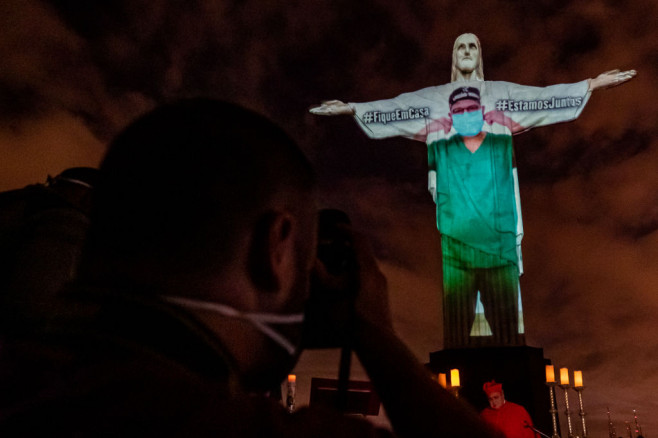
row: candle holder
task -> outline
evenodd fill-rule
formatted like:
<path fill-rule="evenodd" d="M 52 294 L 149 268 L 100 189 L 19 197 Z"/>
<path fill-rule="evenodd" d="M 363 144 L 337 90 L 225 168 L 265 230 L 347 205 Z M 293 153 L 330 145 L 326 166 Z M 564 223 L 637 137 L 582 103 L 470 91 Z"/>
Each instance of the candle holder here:
<path fill-rule="evenodd" d="M 567 421 L 568 429 L 568 438 L 576 438 L 573 434 L 573 430 L 571 418 L 571 413 L 569 405 L 568 390 L 571 386 L 567 383 L 568 384 L 561 384 L 557 385 L 560 386 L 564 392 L 565 402 L 565 413 Z"/>
<path fill-rule="evenodd" d="M 633 412 L 634 418 L 635 432 L 636 436 L 643 436 L 641 427 L 638 422 L 638 419 L 636 410 L 634 408 Z"/>
<path fill-rule="evenodd" d="M 553 434 L 551 438 L 560 438 L 560 435 L 558 431 L 557 420 L 557 414 L 558 412 L 556 408 L 555 391 L 556 382 L 545 382 L 549 389 L 550 399 L 550 405 L 551 407 L 549 411 L 551 415 L 552 419 Z"/>
<path fill-rule="evenodd" d="M 588 435 L 587 430 L 585 418 L 586 414 L 584 410 L 583 400 L 582 395 L 583 389 L 584 391 L 584 386 L 574 386 L 573 389 L 577 392 L 578 396 L 579 404 L 579 416 L 581 417 L 582 429 L 582 438 L 587 438 Z"/>
<path fill-rule="evenodd" d="M 291 414 L 295 409 L 296 382 L 296 375 L 288 375 L 287 385 L 286 406 L 286 410 Z"/>
<path fill-rule="evenodd" d="M 461 387 L 459 386 L 449 386 L 447 389 L 457 398 L 459 398 L 459 394 Z"/>

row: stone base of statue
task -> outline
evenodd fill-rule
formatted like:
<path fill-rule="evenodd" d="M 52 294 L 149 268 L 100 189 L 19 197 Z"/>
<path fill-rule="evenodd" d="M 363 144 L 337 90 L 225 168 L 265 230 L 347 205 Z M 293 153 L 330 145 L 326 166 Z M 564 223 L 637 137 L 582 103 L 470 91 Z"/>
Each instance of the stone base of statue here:
<path fill-rule="evenodd" d="M 552 424 L 549 388 L 545 385 L 545 366 L 552 363 L 543 357 L 543 349 L 525 346 L 497 347 L 447 349 L 430 353 L 430 362 L 426 365 L 434 374 L 445 373 L 450 377 L 450 369 L 459 369 L 461 387 L 458 396 L 472 405 L 478 412 L 489 405 L 482 388 L 485 382 L 493 380 L 502 384 L 506 399 L 525 407 L 531 416 L 536 428 L 550 436 L 552 432 Z"/>

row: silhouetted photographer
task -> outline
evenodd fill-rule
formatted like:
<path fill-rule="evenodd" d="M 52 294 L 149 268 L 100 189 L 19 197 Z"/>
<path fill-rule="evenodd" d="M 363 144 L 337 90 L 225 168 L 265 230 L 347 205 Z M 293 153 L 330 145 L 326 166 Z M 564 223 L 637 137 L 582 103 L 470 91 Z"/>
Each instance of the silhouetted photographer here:
<path fill-rule="evenodd" d="M 198 98 L 163 106 L 135 121 L 113 141 L 102 164 L 91 217 L 91 223 L 77 282 L 68 292 L 58 320 L 46 325 L 38 336 L 4 339 L 0 357 L 0 436 L 161 436 L 288 437 L 370 437 L 390 435 L 366 421 L 342 416 L 338 412 L 309 408 L 289 414 L 282 405 L 262 395 L 282 381 L 299 357 L 312 270 L 316 287 L 339 291 L 349 285 L 352 318 L 346 328 L 342 303 L 320 309 L 328 328 L 348 340 L 367 371 L 384 404 L 396 434 L 402 437 L 463 436 L 493 436 L 476 414 L 437 385 L 392 331 L 385 280 L 361 236 L 346 224 L 338 229 L 349 244 L 348 264 L 333 266 L 331 257 L 317 256 L 317 214 L 314 172 L 294 142 L 269 120 L 234 105 Z"/>

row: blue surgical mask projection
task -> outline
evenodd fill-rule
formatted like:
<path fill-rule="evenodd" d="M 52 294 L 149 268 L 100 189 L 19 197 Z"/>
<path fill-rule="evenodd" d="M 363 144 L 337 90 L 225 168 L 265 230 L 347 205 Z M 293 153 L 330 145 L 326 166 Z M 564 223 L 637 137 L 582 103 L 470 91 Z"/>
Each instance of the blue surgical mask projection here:
<path fill-rule="evenodd" d="M 477 110 L 470 112 L 466 112 L 459 114 L 452 114 L 452 120 L 453 126 L 457 132 L 459 134 L 465 137 L 470 137 L 478 135 L 481 131 L 484 124 L 484 120 L 482 110 Z"/>

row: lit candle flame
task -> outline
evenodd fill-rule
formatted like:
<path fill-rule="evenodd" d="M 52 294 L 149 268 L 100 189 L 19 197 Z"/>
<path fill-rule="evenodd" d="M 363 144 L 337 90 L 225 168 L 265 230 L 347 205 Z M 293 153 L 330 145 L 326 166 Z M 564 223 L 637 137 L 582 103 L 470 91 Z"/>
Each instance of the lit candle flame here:
<path fill-rule="evenodd" d="M 560 383 L 563 385 L 569 385 L 569 376 L 568 369 L 566 368 L 561 368 L 560 371 Z"/>
<path fill-rule="evenodd" d="M 459 370 L 457 369 L 452 369 L 450 370 L 451 378 L 451 386 L 454 387 L 459 387 L 460 385 L 460 381 Z"/>
<path fill-rule="evenodd" d="M 439 373 L 438 376 L 438 381 L 440 385 L 444 388 L 448 387 L 447 386 L 447 382 L 446 375 L 445 373 Z"/>

